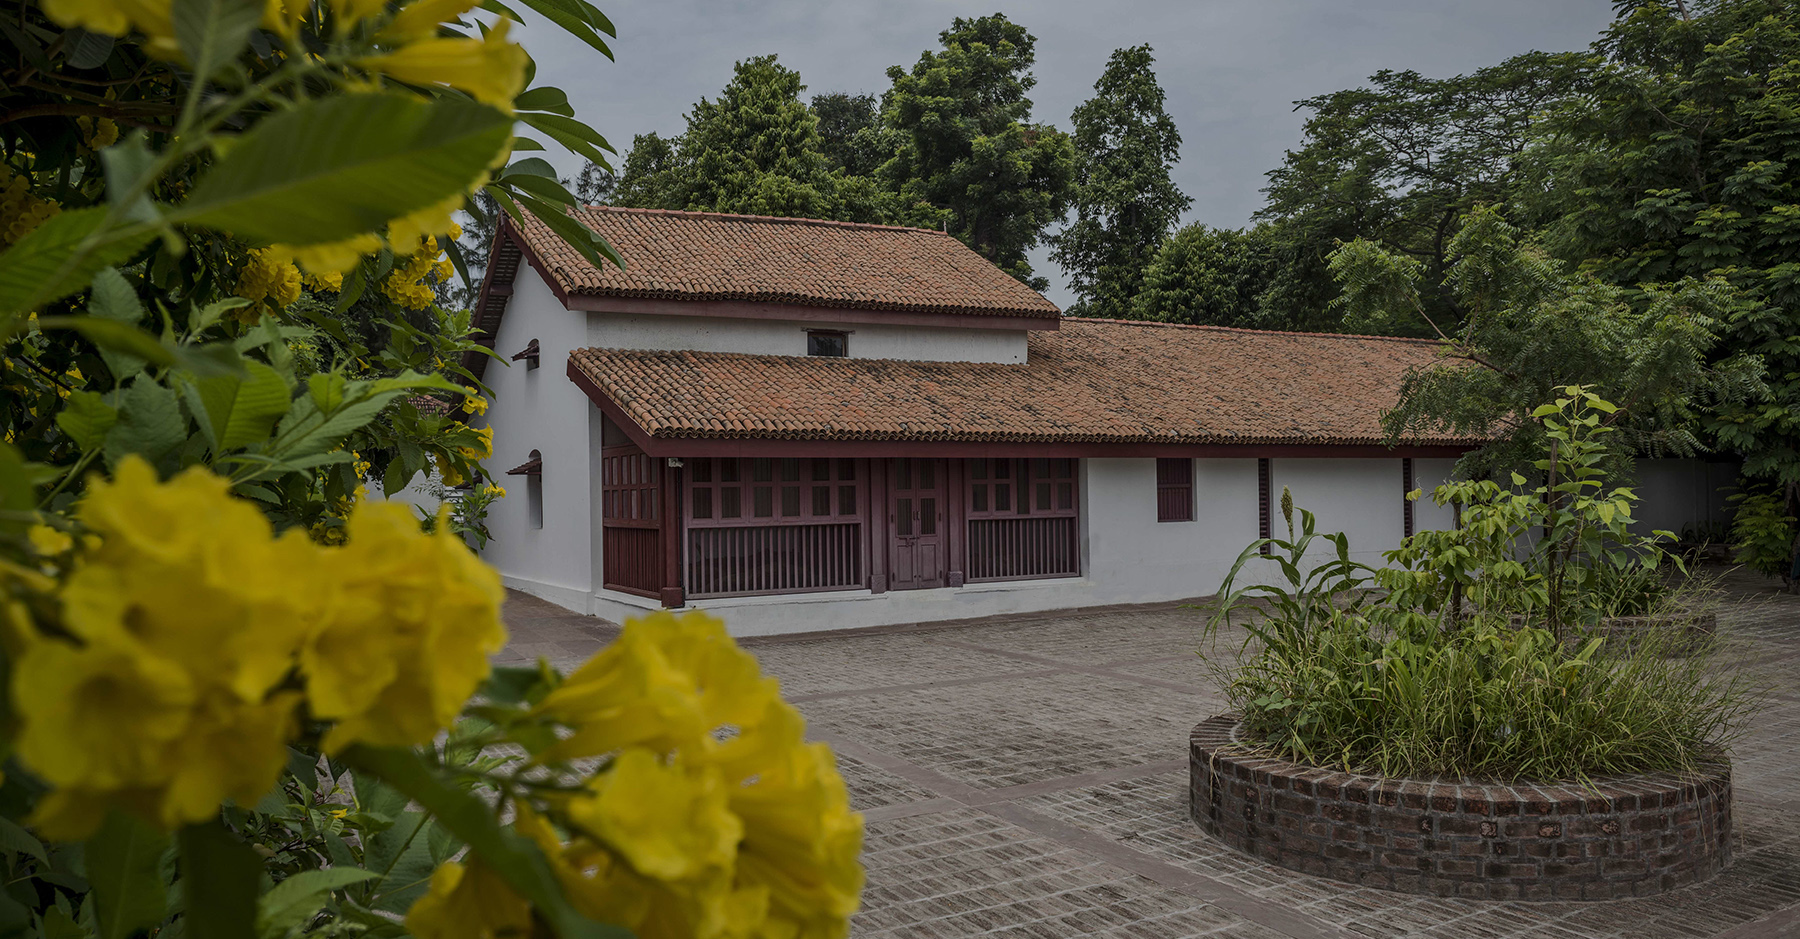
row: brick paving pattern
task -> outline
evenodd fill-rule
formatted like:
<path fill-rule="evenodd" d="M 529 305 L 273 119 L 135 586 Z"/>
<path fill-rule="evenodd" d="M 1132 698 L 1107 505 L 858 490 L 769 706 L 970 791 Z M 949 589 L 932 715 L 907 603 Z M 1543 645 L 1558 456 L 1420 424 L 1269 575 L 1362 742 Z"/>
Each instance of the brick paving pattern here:
<path fill-rule="evenodd" d="M 1596 902 L 1481 901 L 1408 895 L 1321 879 L 1264 864 L 1203 835 L 1187 816 L 1187 738 L 1196 722 L 1225 710 L 1213 667 L 1195 653 L 1205 613 L 1177 606 L 1037 615 L 826 637 L 750 640 L 748 644 L 808 718 L 812 736 L 834 744 L 855 805 L 866 815 L 868 885 L 853 935 L 870 939 L 1097 936 L 1142 939 L 1212 936 L 1246 939 L 1376 937 L 1606 939 L 1768 939 L 1800 936 L 1800 647 L 1800 597 L 1779 595 L 1766 585 L 1734 580 L 1719 632 L 1772 687 L 1769 700 L 1734 748 L 1734 863 L 1712 881 L 1649 898 Z M 543 655 L 563 669 L 579 663 L 616 633 L 611 626 L 515 593 L 506 610 L 514 641 L 495 661 L 523 664 Z M 1211 662 L 1225 662 L 1234 646 L 1229 635 L 1211 652 Z"/>

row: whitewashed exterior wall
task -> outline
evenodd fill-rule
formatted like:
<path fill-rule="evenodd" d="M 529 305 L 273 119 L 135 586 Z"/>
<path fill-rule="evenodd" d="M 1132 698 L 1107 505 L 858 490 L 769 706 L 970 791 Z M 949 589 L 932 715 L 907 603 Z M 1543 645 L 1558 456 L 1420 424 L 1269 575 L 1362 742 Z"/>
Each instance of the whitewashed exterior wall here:
<path fill-rule="evenodd" d="M 498 330 L 495 348 L 502 359 L 489 361 L 483 377 L 496 396 L 486 416 L 494 430 L 494 455 L 487 463 L 495 474 L 524 462 L 535 448 L 543 457 L 543 528 L 530 527 L 524 477 L 498 476 L 509 495 L 490 506 L 488 525 L 493 537 L 482 556 L 500 571 L 507 585 L 581 612 L 589 612 L 596 558 L 591 546 L 599 522 L 592 509 L 589 480 L 591 458 L 598 445 L 598 434 L 590 435 L 590 413 L 598 410 L 565 375 L 569 352 L 589 344 L 584 316 L 567 311 L 536 272 L 522 265 L 506 314 Z M 509 362 L 511 355 L 525 348 L 534 337 L 540 342 L 540 368 L 528 369 L 524 361 Z"/>
<path fill-rule="evenodd" d="M 847 331 L 849 358 L 958 362 L 1025 363 L 1028 333 L 1024 330 L 1010 330 L 741 319 L 735 318 L 589 312 L 587 345 L 594 347 L 639 350 L 685 350 L 755 354 L 805 356 L 807 345 L 806 329 Z"/>

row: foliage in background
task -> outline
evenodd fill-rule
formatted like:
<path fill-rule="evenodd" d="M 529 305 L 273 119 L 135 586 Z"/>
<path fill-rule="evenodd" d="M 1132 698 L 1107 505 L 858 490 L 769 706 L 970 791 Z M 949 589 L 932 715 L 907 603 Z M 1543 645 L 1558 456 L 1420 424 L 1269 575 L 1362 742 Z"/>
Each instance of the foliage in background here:
<path fill-rule="evenodd" d="M 1066 133 L 1031 120 L 1035 37 L 1000 13 L 974 19 L 957 18 L 940 36 L 942 50 L 924 52 L 909 71 L 896 65 L 887 71 L 893 86 L 882 101 L 885 120 L 900 136 L 900 150 L 883 168 L 883 174 L 908 202 L 920 202 L 948 212 L 947 228 L 982 256 L 1036 290 L 1048 289 L 1048 279 L 1033 274 L 1025 253 L 1038 244 L 1047 226 L 1065 215 L 1077 162 L 1072 142 Z"/>
<path fill-rule="evenodd" d="M 1522 241 L 1520 232 L 1485 206 L 1470 213 L 1449 244 L 1442 284 L 1430 283 L 1426 264 L 1367 241 L 1352 241 L 1333 254 L 1331 264 L 1342 285 L 1345 322 L 1359 331 L 1378 332 L 1417 315 L 1436 325 L 1445 346 L 1443 362 L 1412 370 L 1403 380 L 1399 403 L 1382 417 L 1392 439 L 1448 434 L 1487 435 L 1496 441 L 1461 458 L 1458 472 L 1471 479 L 1526 469 L 1546 445 L 1543 424 L 1529 417 L 1541 406 L 1558 399 L 1562 385 L 1583 384 L 1624 408 L 1614 469 L 1622 471 L 1625 458 L 1695 454 L 1698 413 L 1711 405 L 1752 399 L 1762 392 L 1761 362 L 1753 356 L 1712 357 L 1718 330 L 1738 301 L 1734 290 L 1720 279 L 1690 280 L 1645 291 L 1643 304 L 1631 303 L 1624 290 L 1567 268 Z M 1424 298 L 1435 291 L 1457 319 L 1438 325 Z"/>
<path fill-rule="evenodd" d="M 1393 335 L 1430 335 L 1424 315 L 1448 331 L 1459 322 L 1451 297 L 1441 288 L 1450 262 L 1450 243 L 1462 216 L 1479 204 L 1508 204 L 1525 175 L 1521 161 L 1543 109 L 1582 87 L 1582 55 L 1531 52 L 1464 75 L 1432 80 L 1416 72 L 1384 70 L 1370 77 L 1370 86 L 1319 95 L 1296 103 L 1309 112 L 1300 148 L 1287 152 L 1282 165 L 1268 173 L 1267 204 L 1256 215 L 1284 263 L 1260 304 L 1270 307 L 1262 316 L 1271 322 L 1310 323 L 1339 295 L 1328 267 L 1328 257 L 1339 244 L 1364 238 L 1419 264 L 1423 269 L 1422 315 L 1400 310 L 1383 328 Z"/>
<path fill-rule="evenodd" d="M 1271 322 L 1263 317 L 1260 299 L 1268 289 L 1281 264 L 1263 228 L 1240 230 L 1210 228 L 1200 223 L 1184 227 L 1162 241 L 1144 271 L 1139 291 L 1133 296 L 1125 318 L 1189 324 L 1253 328 L 1296 328 L 1318 324 Z"/>
<path fill-rule="evenodd" d="M 1627 289 L 1631 303 L 1649 305 L 1657 288 L 1689 278 L 1721 277 L 1736 288 L 1743 302 L 1722 321 L 1716 357 L 1756 354 L 1766 362 L 1770 393 L 1758 399 L 1728 402 L 1704 415 L 1705 430 L 1723 448 L 1743 454 L 1746 474 L 1783 483 L 1800 481 L 1800 207 L 1800 20 L 1791 4 L 1772 0 L 1703 0 L 1679 9 L 1665 3 L 1644 3 L 1626 11 L 1599 41 L 1589 90 L 1554 113 L 1532 158 L 1539 183 L 1529 204 L 1548 251 Z"/>
<path fill-rule="evenodd" d="M 1800 569 L 1796 569 L 1796 531 L 1800 507 L 1796 505 L 1791 491 L 1774 491 L 1762 490 L 1735 493 L 1727 498 L 1735 505 L 1730 537 L 1737 550 L 1736 560 L 1767 577 L 1779 577 L 1792 589 L 1800 579 Z"/>
<path fill-rule="evenodd" d="M 1454 775 L 1543 781 L 1694 767 L 1716 757 L 1758 705 L 1758 686 L 1739 670 L 1721 667 L 1711 648 L 1681 647 L 1675 634 L 1650 630 L 1628 642 L 1609 642 L 1586 627 L 1620 611 L 1621 583 L 1661 585 L 1660 568 L 1673 562 L 1658 546 L 1668 533 L 1641 539 L 1628 532 L 1635 493 L 1603 486 L 1605 417 L 1617 409 L 1584 388 L 1572 387 L 1536 415 L 1549 429 L 1542 467 L 1553 483 L 1508 492 L 1485 480 L 1440 486 L 1433 498 L 1461 505 L 1462 523 L 1456 530 L 1416 533 L 1386 558 L 1399 566 L 1378 570 L 1354 561 L 1345 535 L 1318 535 L 1314 517 L 1303 509 L 1297 537 L 1292 500 L 1284 490 L 1282 504 L 1289 537 L 1250 544 L 1229 573 L 1208 631 L 1237 620 L 1248 630 L 1240 660 L 1225 677 L 1228 696 L 1254 739 L 1287 759 L 1391 776 Z M 1278 568 L 1266 583 L 1237 584 L 1251 561 Z M 1336 550 L 1323 564 L 1307 554 L 1322 541 Z M 1363 589 L 1372 581 L 1387 589 L 1384 595 Z"/>
<path fill-rule="evenodd" d="M 452 214 L 479 192 L 508 214 L 532 211 L 597 264 L 612 251 L 562 211 L 573 200 L 541 158 L 508 159 L 543 144 L 512 134 L 516 123 L 596 161 L 605 145 L 553 88 L 530 88 L 531 60 L 506 34 L 519 15 L 503 7 L 478 23 L 462 0 L 383 4 L 178 0 L 172 5 L 47 0 L 7 6 L 0 66 L 6 212 L 0 264 L 0 387 L 7 440 L 0 448 L 0 826 L 10 885 L 0 896 L 0 934 L 35 937 L 557 936 L 844 936 L 861 889 L 860 828 L 827 749 L 805 743 L 802 720 L 714 619 L 650 617 L 569 677 L 544 666 L 491 673 L 488 658 L 504 644 L 499 577 L 468 550 L 497 486 L 470 490 L 464 519 L 421 521 L 407 504 L 364 500 L 366 480 L 396 492 L 429 468 L 446 484 L 481 480 L 492 429 L 474 426 L 487 403 L 457 361 L 473 344 L 468 314 L 432 304 L 458 260 Z M 605 53 L 610 23 L 584 0 L 526 0 L 525 7 Z"/>
<path fill-rule="evenodd" d="M 1151 68 L 1154 62 L 1150 45 L 1115 50 L 1095 87 L 1095 96 L 1076 108 L 1072 116 L 1076 166 L 1072 200 L 1074 219 L 1051 239 L 1052 257 L 1069 277 L 1069 289 L 1080 299 L 1068 310 L 1069 314 L 1118 318 L 1128 316 L 1159 246 L 1191 203 L 1170 178 L 1171 167 L 1178 161 L 1181 135 L 1164 108 L 1165 95 Z"/>
<path fill-rule="evenodd" d="M 897 194 L 878 185 L 870 176 L 847 172 L 826 155 L 819 115 L 801 99 L 801 77 L 769 55 L 737 62 L 733 79 L 715 102 L 703 98 L 688 112 L 686 133 L 672 140 L 644 134 L 637 139 L 607 200 L 618 205 L 871 222 L 932 221 L 933 213 L 911 210 Z"/>

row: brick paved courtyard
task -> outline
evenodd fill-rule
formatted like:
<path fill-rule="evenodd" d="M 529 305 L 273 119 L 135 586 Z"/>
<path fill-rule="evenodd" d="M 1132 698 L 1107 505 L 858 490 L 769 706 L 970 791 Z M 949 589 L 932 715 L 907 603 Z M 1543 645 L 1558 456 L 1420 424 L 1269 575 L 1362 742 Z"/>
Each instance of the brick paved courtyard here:
<path fill-rule="evenodd" d="M 1800 599 L 1742 581 L 1721 616 L 1721 630 L 1773 685 L 1768 704 L 1735 752 L 1737 861 L 1713 882 L 1651 899 L 1587 903 L 1488 902 L 1416 897 L 1325 881 L 1258 863 L 1206 839 L 1185 816 L 1186 736 L 1194 723 L 1223 709 L 1206 664 L 1194 653 L 1204 613 L 1175 606 L 1042 615 L 820 638 L 785 638 L 747 642 L 808 718 L 813 736 L 832 744 L 867 828 L 868 889 L 853 933 L 859 937 L 1222 937 L 1521 937 L 1655 939 L 1666 937 L 1800 937 L 1800 607 Z M 614 633 L 609 625 L 515 593 L 506 613 L 515 638 L 500 660 L 522 662 L 545 656 L 566 669 L 582 660 Z"/>

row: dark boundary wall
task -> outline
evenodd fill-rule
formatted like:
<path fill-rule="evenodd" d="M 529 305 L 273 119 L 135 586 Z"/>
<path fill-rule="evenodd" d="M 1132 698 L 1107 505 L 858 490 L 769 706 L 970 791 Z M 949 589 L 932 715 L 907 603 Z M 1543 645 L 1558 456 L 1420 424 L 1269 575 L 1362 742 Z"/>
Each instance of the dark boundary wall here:
<path fill-rule="evenodd" d="M 1731 778 L 1727 761 L 1709 765 L 1701 773 L 1682 775 L 1664 773 L 1596 778 L 1591 788 L 1577 783 L 1546 785 L 1486 783 L 1454 778 L 1394 779 L 1323 770 L 1255 753 L 1239 739 L 1239 718 L 1228 714 L 1198 724 L 1190 737 L 1190 815 L 1204 831 L 1245 853 L 1281 867 L 1358 884 L 1418 894 L 1486 899 L 1594 900 L 1653 895 L 1709 879 L 1729 864 L 1731 856 Z"/>

